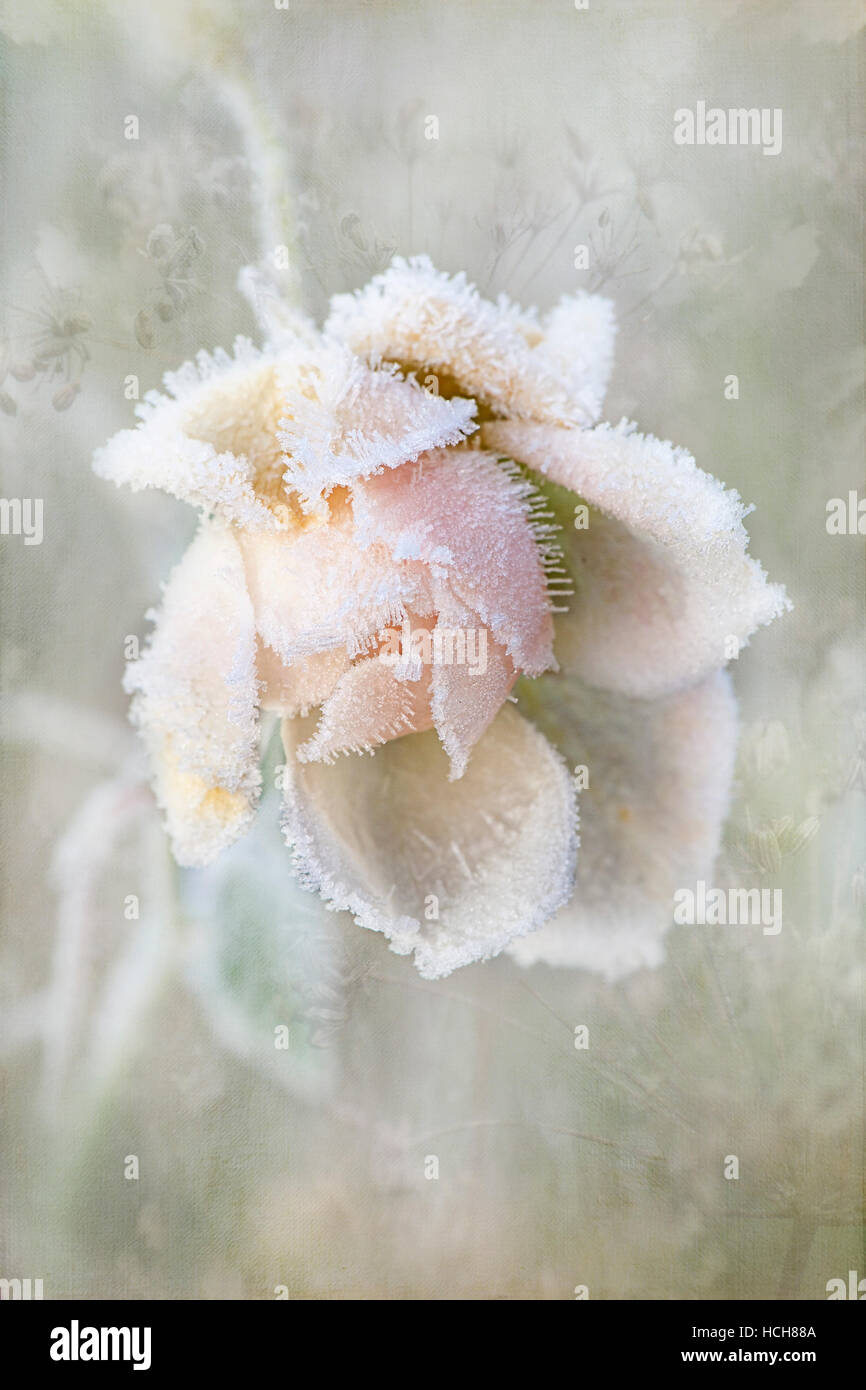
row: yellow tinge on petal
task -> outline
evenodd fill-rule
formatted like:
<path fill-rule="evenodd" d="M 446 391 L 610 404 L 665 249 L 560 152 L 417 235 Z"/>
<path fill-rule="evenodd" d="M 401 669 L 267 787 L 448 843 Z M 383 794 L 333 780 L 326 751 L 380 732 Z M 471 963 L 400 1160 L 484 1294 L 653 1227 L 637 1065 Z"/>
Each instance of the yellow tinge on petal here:
<path fill-rule="evenodd" d="M 183 768 L 179 763 L 170 738 L 155 759 L 155 778 L 157 798 L 165 812 L 167 828 L 178 864 L 195 867 L 209 862 L 246 830 L 254 815 L 254 807 L 247 792 L 210 784 L 203 778 Z"/>

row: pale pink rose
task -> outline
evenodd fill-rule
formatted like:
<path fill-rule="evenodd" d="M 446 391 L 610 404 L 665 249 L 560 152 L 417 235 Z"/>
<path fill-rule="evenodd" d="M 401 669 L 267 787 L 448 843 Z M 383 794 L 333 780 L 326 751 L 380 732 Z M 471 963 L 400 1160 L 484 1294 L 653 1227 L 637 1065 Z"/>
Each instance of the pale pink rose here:
<path fill-rule="evenodd" d="M 233 355 L 201 353 L 142 403 L 138 428 L 120 432 L 96 456 L 97 473 L 136 488 L 156 485 L 202 509 L 200 531 L 168 582 L 150 646 L 126 674 L 176 858 L 183 866 L 205 866 L 249 827 L 260 791 L 259 711 L 280 713 L 286 752 L 284 830 L 298 877 L 335 909 L 347 909 L 432 979 L 508 948 L 520 962 L 592 967 L 611 977 L 658 961 L 674 888 L 711 869 L 728 800 L 736 727 L 734 703 L 721 667 L 788 602 L 748 553 L 743 504 L 682 451 L 621 424 L 597 424 L 613 356 L 612 303 L 590 294 L 566 298 L 545 317 L 481 298 L 462 276 L 448 277 L 419 258 L 395 263 L 357 294 L 336 296 L 322 332 L 279 304 L 252 271 L 243 276 L 269 335 L 261 351 L 239 338 Z M 584 504 L 589 526 L 574 529 L 575 507 Z M 581 791 L 582 845 L 578 853 L 576 792 Z"/>

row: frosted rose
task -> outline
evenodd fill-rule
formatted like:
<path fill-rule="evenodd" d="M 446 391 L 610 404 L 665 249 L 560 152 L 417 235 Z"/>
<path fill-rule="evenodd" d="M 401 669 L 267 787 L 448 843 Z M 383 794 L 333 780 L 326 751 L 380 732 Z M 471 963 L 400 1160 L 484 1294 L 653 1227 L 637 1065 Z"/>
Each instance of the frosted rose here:
<path fill-rule="evenodd" d="M 251 272 L 245 277 L 269 335 L 262 351 L 239 339 L 233 354 L 204 354 L 166 378 L 167 395 L 149 394 L 136 429 L 119 432 L 96 457 L 96 472 L 119 483 L 160 487 L 202 509 L 199 533 L 168 582 L 150 646 L 126 674 L 176 858 L 185 866 L 205 865 L 247 829 L 260 792 L 259 711 L 281 714 L 286 755 L 284 831 L 301 882 L 385 937 L 429 979 L 508 948 L 521 961 L 593 967 L 610 976 L 657 961 L 675 886 L 711 869 L 728 798 L 737 720 L 723 664 L 788 602 L 748 555 L 742 503 L 681 450 L 622 425 L 597 425 L 613 354 L 612 303 L 590 294 L 566 298 L 543 319 L 506 302 L 488 303 L 460 276 L 448 277 L 420 258 L 396 262 L 356 295 L 336 296 L 322 332 L 278 304 Z M 581 792 L 582 845 L 578 856 L 576 792 Z"/>

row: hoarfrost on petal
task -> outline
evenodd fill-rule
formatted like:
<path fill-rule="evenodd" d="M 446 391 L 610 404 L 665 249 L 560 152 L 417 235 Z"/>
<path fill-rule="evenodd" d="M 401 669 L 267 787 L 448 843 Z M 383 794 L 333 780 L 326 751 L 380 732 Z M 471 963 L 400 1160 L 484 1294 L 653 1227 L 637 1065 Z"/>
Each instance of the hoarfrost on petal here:
<path fill-rule="evenodd" d="M 593 423 L 600 414 L 613 365 L 615 340 L 617 328 L 613 301 L 598 295 L 579 294 L 565 297 L 543 319 L 543 338 L 535 350 L 536 357 L 550 364 L 550 372 L 559 372 L 571 385 L 571 391 L 575 398 L 584 402 L 587 418 L 583 423 Z"/>
<path fill-rule="evenodd" d="M 258 633 L 286 666 L 313 654 L 340 646 L 350 657 L 369 650 L 381 628 L 400 625 L 408 606 L 429 612 L 428 581 L 421 567 L 396 563 L 381 543 L 364 551 L 354 541 L 349 517 L 337 517 L 292 535 L 243 534 L 239 537 Z"/>
<path fill-rule="evenodd" d="M 581 792 L 581 849 L 574 892 L 568 904 L 538 932 L 509 946 L 509 953 L 523 965 L 543 964 L 591 970 L 612 981 L 640 968 L 657 966 L 663 958 L 662 937 L 672 922 L 674 893 L 711 874 L 729 801 L 737 739 L 736 705 L 727 673 L 717 672 L 700 685 L 658 701 L 634 700 L 591 689 L 562 674 L 548 677 L 522 693 L 521 704 L 575 769 L 586 768 L 589 784 Z"/>
<path fill-rule="evenodd" d="M 790 606 L 781 585 L 770 584 L 760 564 L 747 554 L 748 534 L 742 522 L 747 511 L 738 494 L 698 468 L 687 451 L 637 432 L 628 424 L 604 425 L 588 431 L 500 422 L 484 427 L 485 442 L 519 460 L 597 509 L 585 530 L 563 529 L 562 536 L 576 589 L 568 615 L 557 621 L 556 654 L 562 667 L 594 685 L 636 696 L 654 697 L 696 682 L 740 652 L 754 631 Z"/>
<path fill-rule="evenodd" d="M 431 728 L 430 691 L 431 667 L 421 665 L 417 671 L 407 671 L 404 663 L 385 661 L 381 652 L 356 662 L 342 677 L 322 708 L 319 723 L 313 735 L 297 748 L 297 756 L 300 761 L 332 761 L 337 754 L 368 752 L 375 747 L 410 733 Z M 428 630 L 416 618 L 413 624 L 416 631 Z"/>
<path fill-rule="evenodd" d="M 335 648 L 302 658 L 291 665 L 283 663 L 277 653 L 259 639 L 257 661 L 257 671 L 261 694 L 261 709 L 287 717 L 304 715 L 327 699 L 350 664 L 350 659 L 344 648 Z"/>
<path fill-rule="evenodd" d="M 451 763 L 450 778 L 459 778 L 464 774 L 472 749 L 495 717 L 516 680 L 516 672 L 507 651 L 479 621 L 476 615 L 455 600 L 443 586 L 436 603 L 438 613 L 434 639 L 431 707 L 435 727 Z"/>
<path fill-rule="evenodd" d="M 388 269 L 355 293 L 334 296 L 325 329 L 375 365 L 384 360 L 447 378 L 438 387 L 473 396 L 496 414 L 572 425 L 593 423 L 600 407 L 599 391 L 607 374 L 611 349 L 598 300 L 583 308 L 586 339 L 577 351 L 571 349 L 581 316 L 568 326 L 566 311 L 554 312 L 550 320 L 552 335 L 549 351 L 545 347 L 545 329 L 533 312 L 525 312 L 502 297 L 495 304 L 482 298 L 463 273 L 452 276 L 436 270 L 426 256 L 396 258 Z M 598 348 L 598 364 L 591 362 Z"/>
<path fill-rule="evenodd" d="M 546 523 L 536 516 L 536 494 L 530 484 L 483 451 L 468 449 L 432 451 L 413 464 L 358 484 L 352 494 L 357 538 L 361 546 L 387 545 L 395 559 L 411 556 L 427 565 L 447 583 L 458 602 L 473 611 L 507 650 L 516 668 L 535 675 L 553 665 L 553 628 L 545 569 Z"/>
<path fill-rule="evenodd" d="M 131 715 L 142 734 L 154 769 L 157 798 L 164 811 L 177 862 L 185 866 L 205 865 L 242 833 L 252 819 L 261 784 L 258 763 L 258 691 L 254 619 L 238 545 L 228 526 L 217 520 L 203 522 L 194 540 L 167 583 L 154 634 L 142 656 L 126 668 L 125 687 L 133 696 Z"/>
<path fill-rule="evenodd" d="M 94 455 L 94 470 L 100 476 L 137 490 L 155 486 L 182 500 L 192 503 L 249 529 L 286 529 L 293 517 L 282 483 L 283 462 L 277 432 L 284 405 L 272 355 L 262 355 L 245 340 L 237 339 L 234 358 L 224 352 L 200 353 L 196 360 L 165 376 L 168 395 L 150 391 L 136 410 L 141 422 L 134 428 L 122 430 Z"/>
<path fill-rule="evenodd" d="M 337 487 L 414 459 L 425 450 L 458 443 L 474 430 L 475 401 L 456 398 L 449 400 L 423 389 L 414 379 L 401 376 L 394 366 L 373 370 L 338 341 L 324 341 L 313 351 L 302 343 L 281 359 L 280 374 L 286 405 L 278 437 L 285 452 L 284 484 L 297 493 L 306 510 L 321 510 L 322 498 Z"/>
<path fill-rule="evenodd" d="M 283 827 L 301 881 L 334 908 L 351 911 L 360 925 L 383 932 L 395 953 L 413 955 L 421 976 L 436 980 L 461 966 L 496 955 L 511 939 L 534 930 L 571 896 L 577 847 L 577 825 L 573 778 L 546 738 L 507 704 L 477 745 L 464 778 L 449 782 L 447 759 L 433 731 L 394 740 L 364 759 L 339 759 L 332 765 L 296 762 L 295 749 L 307 734 L 300 720 L 282 723 L 288 768 Z"/>

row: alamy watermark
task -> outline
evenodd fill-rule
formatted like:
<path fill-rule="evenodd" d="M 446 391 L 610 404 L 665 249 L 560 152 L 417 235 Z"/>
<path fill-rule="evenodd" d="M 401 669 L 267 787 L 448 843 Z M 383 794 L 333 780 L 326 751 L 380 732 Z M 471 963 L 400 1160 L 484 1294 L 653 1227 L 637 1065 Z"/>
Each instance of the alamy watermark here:
<path fill-rule="evenodd" d="M 695 109 L 679 108 L 674 113 L 673 142 L 678 145 L 742 145 L 761 146 L 764 155 L 776 156 L 782 151 L 782 131 L 783 113 L 781 108 L 728 108 L 708 107 L 705 100 L 697 100 Z"/>
<path fill-rule="evenodd" d="M 43 1299 L 43 1278 L 0 1278 L 0 1300 L 21 1301 L 38 1301 Z"/>
<path fill-rule="evenodd" d="M 828 1280 L 825 1287 L 828 1297 L 828 1301 L 849 1300 L 866 1301 L 866 1278 L 860 1278 L 857 1270 L 849 1270 L 847 1281 L 843 1278 L 837 1277 Z"/>
<path fill-rule="evenodd" d="M 446 666 L 457 665 L 466 667 L 470 676 L 483 675 L 487 669 L 487 628 L 446 628 L 438 625 L 431 631 L 425 628 L 413 629 L 407 618 L 400 628 L 389 627 L 382 630 L 378 658 L 389 665 L 426 666 L 433 665 Z"/>
<path fill-rule="evenodd" d="M 25 545 L 38 545 L 42 543 L 44 533 L 43 526 L 43 498 L 0 498 L 0 535 L 5 536 L 10 535 L 23 536 Z"/>
<path fill-rule="evenodd" d="M 110 1327 L 83 1326 L 74 1318 L 69 1326 L 56 1326 L 51 1333 L 50 1358 L 55 1361 L 131 1361 L 133 1371 L 150 1369 L 152 1334 L 151 1327 L 114 1326 Z"/>
<path fill-rule="evenodd" d="M 674 922 L 680 925 L 708 925 L 761 926 L 764 935 L 777 935 L 782 929 L 782 889 L 738 888 L 724 889 L 708 886 L 704 880 L 698 880 L 694 889 L 680 888 L 674 892 Z"/>
<path fill-rule="evenodd" d="M 832 498 L 827 501 L 825 528 L 829 535 L 866 535 L 866 498 L 860 498 L 856 490 L 851 489 L 846 498 Z"/>

